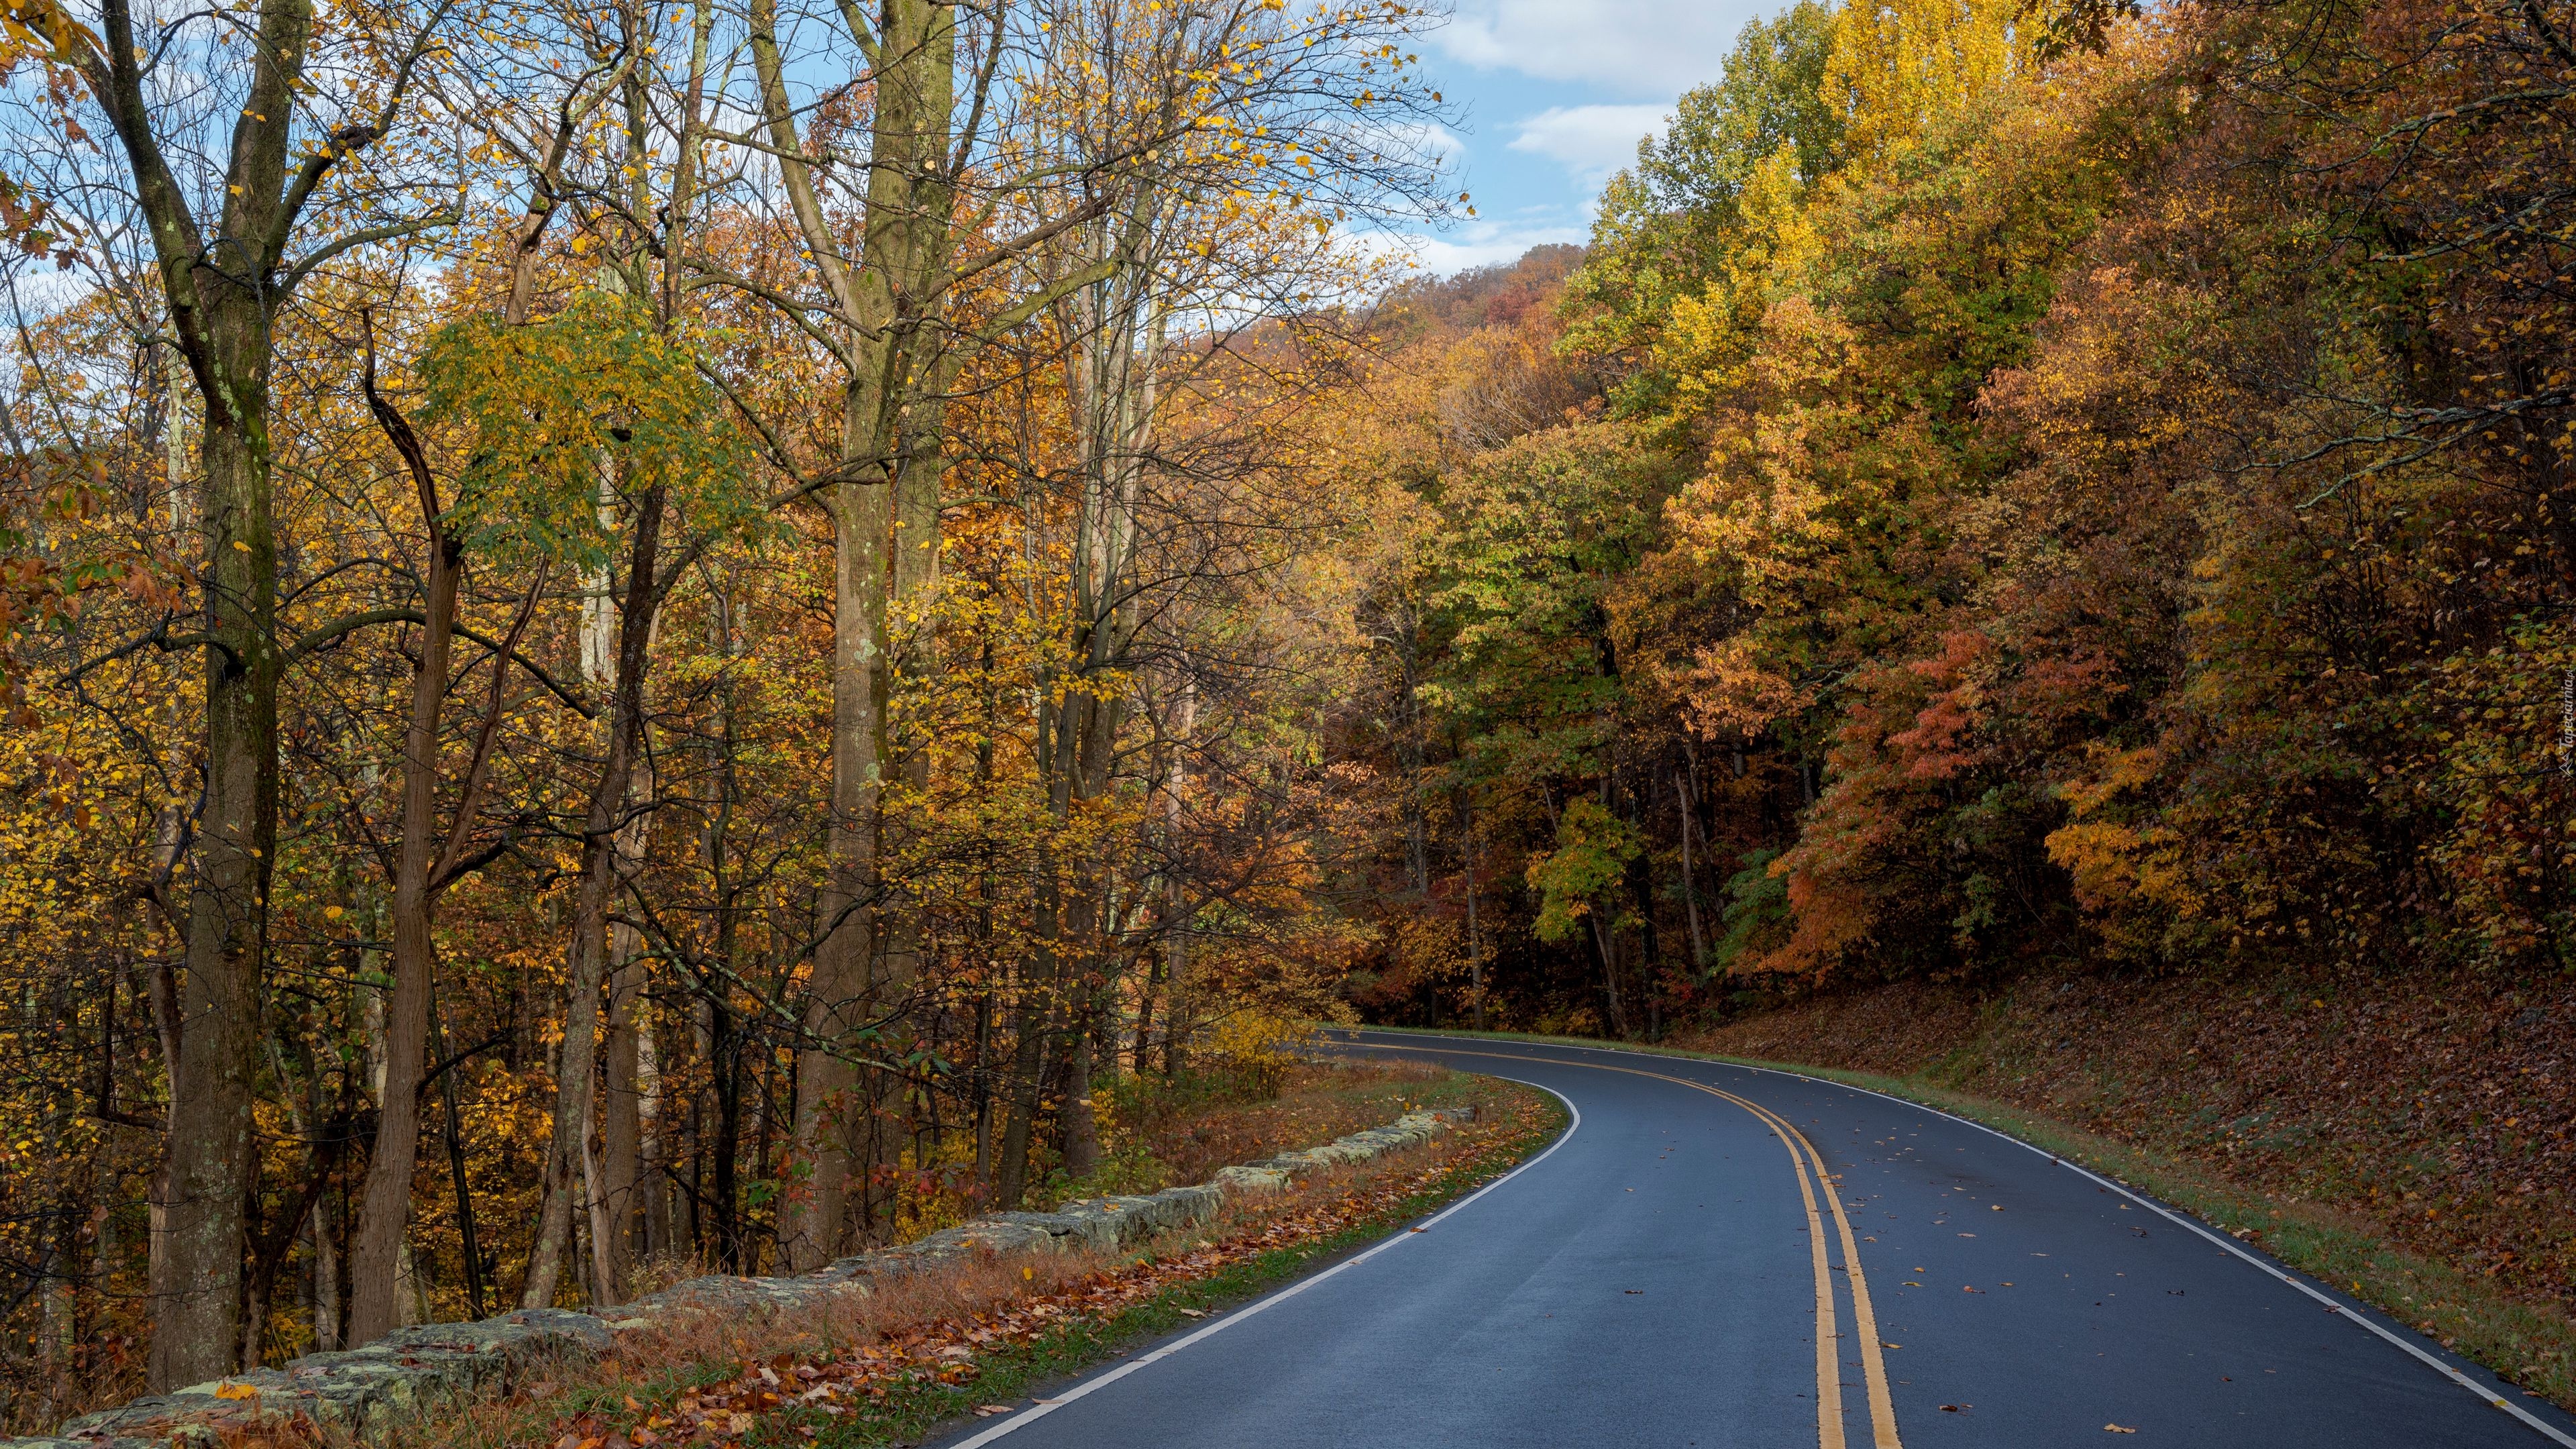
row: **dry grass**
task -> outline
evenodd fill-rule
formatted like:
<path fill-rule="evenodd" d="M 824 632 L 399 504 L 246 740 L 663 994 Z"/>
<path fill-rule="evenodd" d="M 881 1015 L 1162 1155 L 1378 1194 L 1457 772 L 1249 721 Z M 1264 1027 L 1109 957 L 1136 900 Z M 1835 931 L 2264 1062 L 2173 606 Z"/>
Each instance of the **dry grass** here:
<path fill-rule="evenodd" d="M 1128 1130 L 1168 1171 L 1172 1183 L 1201 1183 L 1219 1168 L 1305 1147 L 1380 1125 L 1416 1105 L 1447 1105 L 1472 1090 L 1472 1080 L 1432 1067 L 1412 1063 L 1353 1065 L 1302 1063 L 1287 1070 L 1279 1095 L 1267 1101 L 1141 1102 Z"/>

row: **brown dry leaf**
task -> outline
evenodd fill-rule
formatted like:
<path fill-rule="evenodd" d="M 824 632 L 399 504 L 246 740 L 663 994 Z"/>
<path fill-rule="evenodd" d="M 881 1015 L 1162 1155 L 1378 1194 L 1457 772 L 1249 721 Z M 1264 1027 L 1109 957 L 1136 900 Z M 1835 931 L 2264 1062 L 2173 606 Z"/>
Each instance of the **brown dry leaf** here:
<path fill-rule="evenodd" d="M 2133 1434 L 2138 1432 L 2136 1429 L 2119 1425 L 2115 1423 L 2107 1423 L 2104 1427 L 2105 1432 L 2124 1434 Z"/>

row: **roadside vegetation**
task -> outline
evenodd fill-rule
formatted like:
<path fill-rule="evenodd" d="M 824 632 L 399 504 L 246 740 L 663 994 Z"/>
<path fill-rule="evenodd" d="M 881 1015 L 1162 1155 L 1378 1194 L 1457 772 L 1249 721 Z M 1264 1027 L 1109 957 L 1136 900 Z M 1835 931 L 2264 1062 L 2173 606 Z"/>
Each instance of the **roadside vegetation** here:
<path fill-rule="evenodd" d="M 657 1444 L 868 1446 L 917 1442 L 945 1421 L 1019 1407 L 1050 1383 L 1223 1311 L 1336 1254 L 1365 1244 L 1508 1170 L 1561 1132 L 1567 1117 L 1553 1096 L 1514 1084 L 1430 1069 L 1308 1066 L 1279 1098 L 1172 1113 L 1164 1129 L 1187 1139 L 1204 1132 L 1259 1141 L 1267 1151 L 1306 1146 L 1388 1120 L 1410 1105 L 1473 1105 L 1477 1117 L 1425 1147 L 1315 1174 L 1276 1196 L 1231 1197 L 1215 1220 L 1117 1255 L 1075 1252 L 956 1265 L 901 1280 L 838 1313 L 789 1321 L 701 1319 L 622 1338 L 611 1357 L 393 1432 L 383 1449 L 500 1449 L 596 1440 L 605 1449 L 648 1449 Z"/>

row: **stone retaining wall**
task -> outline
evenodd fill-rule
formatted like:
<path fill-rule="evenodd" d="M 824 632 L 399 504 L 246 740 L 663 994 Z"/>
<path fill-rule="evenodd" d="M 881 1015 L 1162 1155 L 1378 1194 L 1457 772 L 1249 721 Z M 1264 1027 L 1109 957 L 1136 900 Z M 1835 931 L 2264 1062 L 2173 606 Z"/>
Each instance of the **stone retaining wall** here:
<path fill-rule="evenodd" d="M 1472 1119 L 1472 1107 L 1411 1112 L 1389 1125 L 1350 1135 L 1323 1146 L 1220 1170 L 1211 1183 L 1155 1193 L 1071 1200 L 1049 1213 L 997 1212 L 898 1246 L 854 1255 L 814 1273 L 787 1277 L 703 1276 L 596 1314 L 554 1309 L 518 1310 L 479 1322 L 408 1326 L 360 1349 L 302 1356 L 279 1369 L 264 1369 L 142 1399 L 72 1420 L 48 1437 L 0 1439 L 0 1449 L 145 1449 L 182 1443 L 204 1449 L 280 1414 L 366 1437 L 469 1393 L 507 1385 L 542 1364 L 596 1357 L 621 1333 L 647 1329 L 666 1316 L 699 1312 L 796 1312 L 872 1291 L 870 1286 L 973 1257 L 1088 1249 L 1109 1252 L 1213 1217 L 1227 1191 L 1259 1193 L 1282 1191 L 1297 1175 L 1426 1143 L 1452 1123 Z"/>

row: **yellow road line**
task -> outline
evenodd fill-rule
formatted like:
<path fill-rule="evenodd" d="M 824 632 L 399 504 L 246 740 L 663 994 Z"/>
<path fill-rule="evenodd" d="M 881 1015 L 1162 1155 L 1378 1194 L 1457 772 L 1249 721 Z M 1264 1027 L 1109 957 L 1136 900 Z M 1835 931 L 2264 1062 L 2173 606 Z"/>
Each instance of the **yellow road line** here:
<path fill-rule="evenodd" d="M 1866 1388 L 1872 1419 L 1874 1449 L 1901 1449 L 1878 1328 L 1855 1235 L 1820 1153 L 1800 1129 L 1758 1104 L 1705 1084 L 1689 1083 L 1741 1105 L 1772 1122 L 1776 1130 L 1785 1130 L 1807 1153 L 1836 1223 L 1852 1294 L 1855 1329 L 1861 1341 Z"/>
<path fill-rule="evenodd" d="M 1856 1239 L 1821 1154 L 1799 1129 L 1766 1107 L 1716 1087 L 1677 1076 L 1599 1063 L 1438 1048 L 1442 1053 L 1546 1065 L 1570 1065 L 1661 1080 L 1715 1095 L 1748 1111 L 1772 1131 L 1788 1150 L 1807 1215 L 1817 1298 L 1816 1333 L 1820 1449 L 1845 1449 L 1836 1309 L 1822 1221 L 1816 1202 L 1816 1188 L 1821 1187 L 1838 1230 L 1853 1301 L 1854 1326 L 1862 1347 L 1866 1395 L 1871 1416 L 1873 1449 L 1902 1449 L 1877 1326 Z M 1408 1049 L 1392 1044 L 1346 1041 L 1335 1044 L 1393 1051 Z M 1808 1179 L 1811 1160 L 1815 1182 Z"/>
<path fill-rule="evenodd" d="M 1820 1449 L 1846 1449 L 1838 1343 L 1839 1335 L 1828 1251 L 1814 1191 L 1795 1143 L 1768 1114 L 1754 1113 L 1787 1149 L 1800 1190 L 1809 1230 L 1816 1302 L 1815 1348 Z M 1641 1072 L 1637 1075 L 1659 1076 Z"/>

